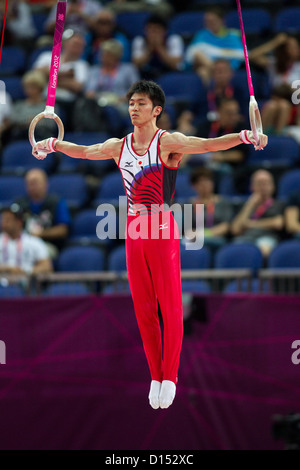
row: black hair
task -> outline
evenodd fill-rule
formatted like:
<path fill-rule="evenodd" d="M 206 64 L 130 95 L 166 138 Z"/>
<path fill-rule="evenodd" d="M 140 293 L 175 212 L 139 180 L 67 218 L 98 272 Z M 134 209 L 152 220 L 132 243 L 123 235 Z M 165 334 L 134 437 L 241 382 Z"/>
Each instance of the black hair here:
<path fill-rule="evenodd" d="M 153 104 L 153 107 L 158 106 L 162 107 L 162 111 L 157 117 L 157 122 L 164 110 L 165 104 L 165 94 L 161 87 L 155 82 L 150 80 L 141 80 L 134 83 L 128 91 L 126 96 L 128 101 L 129 102 L 133 94 L 137 93 L 144 94 L 149 97 L 149 98 Z"/>
<path fill-rule="evenodd" d="M 223 8 L 218 6 L 210 6 L 205 9 L 205 13 L 210 13 L 214 14 L 219 17 L 219 18 L 224 19 L 225 15 L 225 12 Z"/>
<path fill-rule="evenodd" d="M 214 182 L 214 174 L 212 170 L 206 167 L 198 167 L 200 168 L 196 168 L 190 175 L 190 182 L 193 186 L 195 184 L 202 178 L 208 179 Z"/>
<path fill-rule="evenodd" d="M 22 208 L 19 204 L 15 203 L 13 203 L 9 206 L 5 206 L 1 209 L 1 213 L 8 212 L 14 215 L 15 218 L 20 220 L 23 221 L 24 217 L 24 212 Z"/>
<path fill-rule="evenodd" d="M 152 24 L 157 24 L 165 28 L 166 29 L 168 28 L 168 24 L 166 19 L 159 15 L 155 14 L 153 14 L 148 17 L 145 23 L 145 25 Z"/>

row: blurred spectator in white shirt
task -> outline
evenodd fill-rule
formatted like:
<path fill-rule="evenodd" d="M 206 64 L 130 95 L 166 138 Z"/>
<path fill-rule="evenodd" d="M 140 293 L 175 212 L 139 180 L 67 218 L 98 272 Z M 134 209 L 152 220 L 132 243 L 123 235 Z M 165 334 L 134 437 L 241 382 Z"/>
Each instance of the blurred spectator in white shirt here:
<path fill-rule="evenodd" d="M 48 253 L 46 244 L 40 239 L 23 232 L 23 212 L 17 204 L 16 204 L 2 210 L 1 223 L 2 232 L 0 235 L 0 272 L 6 274 L 29 274 L 41 272 L 51 272 L 53 269 Z"/>
<path fill-rule="evenodd" d="M 86 88 L 86 97 L 100 100 L 102 105 L 114 105 L 122 111 L 127 114 L 128 106 L 126 95 L 127 91 L 133 83 L 139 80 L 139 72 L 132 63 L 121 63 L 122 53 L 122 45 L 117 39 L 110 39 L 102 44 L 100 48 L 101 56 L 101 64 L 92 66 Z"/>

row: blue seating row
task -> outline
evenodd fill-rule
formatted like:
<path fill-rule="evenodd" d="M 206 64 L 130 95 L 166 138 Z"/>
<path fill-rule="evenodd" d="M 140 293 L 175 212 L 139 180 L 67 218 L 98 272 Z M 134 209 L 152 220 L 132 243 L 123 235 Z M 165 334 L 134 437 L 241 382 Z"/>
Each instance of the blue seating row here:
<path fill-rule="evenodd" d="M 65 199 L 69 207 L 75 211 L 78 211 L 86 208 L 86 203 L 89 203 L 89 188 L 84 175 L 79 173 L 71 173 L 63 174 L 57 173 L 49 176 L 49 192 L 57 194 Z M 125 192 L 123 182 L 119 172 L 117 169 L 105 175 L 99 185 L 91 206 L 86 209 L 85 214 L 77 214 L 78 220 L 84 218 L 86 225 L 90 217 L 93 222 L 96 217 L 96 208 L 101 204 L 111 204 L 117 207 L 120 201 L 119 196 L 125 198 Z M 23 175 L 8 175 L 2 174 L 0 177 L 0 207 L 6 206 L 10 205 L 13 201 L 25 194 L 25 184 Z M 277 197 L 282 200 L 287 200 L 292 193 L 296 192 L 300 186 L 300 169 L 297 168 L 284 171 L 278 182 L 277 193 Z M 188 172 L 182 172 L 177 175 L 175 198 L 175 202 L 183 203 L 187 201 L 196 194 L 189 181 L 189 176 Z M 230 176 L 226 176 L 224 184 L 221 182 L 218 193 L 231 199 L 243 196 L 234 192 L 232 185 L 233 183 Z M 74 224 L 78 223 L 74 220 Z M 35 164 L 35 167 L 40 165 Z"/>
<path fill-rule="evenodd" d="M 181 270 L 206 269 L 239 269 L 244 268 L 252 270 L 253 277 L 251 285 L 251 292 L 259 292 L 258 270 L 263 268 L 263 260 L 259 249 L 254 245 L 247 243 L 229 243 L 216 253 L 213 267 L 210 251 L 205 247 L 197 251 L 186 251 L 182 246 L 181 253 Z M 60 254 L 56 266 L 57 272 L 80 272 L 109 270 L 118 272 L 126 271 L 126 253 L 124 244 L 113 249 L 106 263 L 104 251 L 96 247 L 79 246 L 67 247 Z M 267 267 L 280 270 L 283 268 L 300 269 L 300 241 L 289 240 L 280 243 L 270 254 Z M 87 294 L 91 291 L 88 286 L 82 282 L 51 283 L 44 292 L 50 295 L 82 295 Z M 202 280 L 182 280 L 182 292 L 197 292 L 208 293 L 212 290 L 209 282 Z M 25 294 L 21 286 L 12 285 L 7 287 L 0 287 L 0 297 L 18 297 Z M 228 282 L 224 289 L 224 293 L 233 293 L 238 291 L 247 292 L 249 288 L 247 280 L 243 280 L 240 288 L 237 281 Z M 115 289 L 113 284 L 103 288 L 103 293 L 114 293 Z M 128 282 L 121 286 L 120 291 L 129 291 Z M 263 292 L 268 293 L 267 283 L 263 282 Z"/>

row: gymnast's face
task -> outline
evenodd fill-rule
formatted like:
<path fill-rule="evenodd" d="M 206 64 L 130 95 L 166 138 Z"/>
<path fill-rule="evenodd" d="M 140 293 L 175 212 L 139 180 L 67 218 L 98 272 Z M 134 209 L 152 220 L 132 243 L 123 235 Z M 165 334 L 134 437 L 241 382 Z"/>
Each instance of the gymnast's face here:
<path fill-rule="evenodd" d="M 131 119 L 133 125 L 139 127 L 151 121 L 155 118 L 161 113 L 162 109 L 160 106 L 153 106 L 153 104 L 149 97 L 145 94 L 139 93 L 134 93 L 131 97 L 129 101 L 129 112 Z"/>

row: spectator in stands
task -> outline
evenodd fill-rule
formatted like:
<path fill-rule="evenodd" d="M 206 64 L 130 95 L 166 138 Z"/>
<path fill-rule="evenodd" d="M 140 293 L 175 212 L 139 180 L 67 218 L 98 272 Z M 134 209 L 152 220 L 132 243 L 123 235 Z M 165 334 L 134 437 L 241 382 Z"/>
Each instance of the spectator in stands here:
<path fill-rule="evenodd" d="M 43 92 L 47 84 L 45 76 L 40 70 L 32 70 L 25 73 L 22 79 L 22 83 L 25 95 L 25 99 L 19 100 L 13 103 L 10 118 L 10 140 L 23 139 L 28 139 L 28 128 L 33 118 L 38 114 L 45 110 L 46 102 Z M 36 138 L 45 138 L 57 132 L 57 127 L 55 122 L 49 119 L 42 119 L 36 129 Z M 55 110 L 59 115 L 59 109 Z"/>
<path fill-rule="evenodd" d="M 251 61 L 268 71 L 272 85 L 277 86 L 286 83 L 291 85 L 293 81 L 299 79 L 300 69 L 300 47 L 298 39 L 291 35 L 284 33 L 280 33 L 271 40 L 251 50 L 249 54 Z"/>
<path fill-rule="evenodd" d="M 85 45 L 85 40 L 83 34 L 79 31 L 70 29 L 66 29 L 63 34 L 62 48 L 60 60 L 59 70 L 56 93 L 56 101 L 64 110 L 66 114 L 66 118 L 64 122 L 66 130 L 72 130 L 70 127 L 70 121 L 72 116 L 73 106 L 76 99 L 83 91 L 88 78 L 89 69 L 90 67 L 87 61 L 83 60 L 82 57 Z M 33 65 L 32 69 L 42 71 L 45 75 L 48 84 L 52 51 L 43 51 L 37 58 Z M 48 86 L 44 91 L 46 97 Z"/>
<path fill-rule="evenodd" d="M 290 195 L 287 201 L 284 214 L 285 218 L 285 228 L 287 233 L 294 238 L 300 239 L 300 189 Z"/>
<path fill-rule="evenodd" d="M 184 234 L 189 240 L 195 238 L 197 230 L 203 230 L 203 227 L 196 227 L 196 214 L 200 211 L 204 210 L 204 241 L 205 245 L 212 249 L 217 249 L 226 243 L 229 232 L 230 226 L 233 216 L 233 209 L 231 203 L 223 197 L 215 193 L 215 180 L 213 172 L 209 169 L 204 167 L 200 167 L 195 169 L 191 174 L 190 179 L 190 183 L 195 190 L 197 195 L 189 201 L 193 206 L 193 227 Z M 202 220 L 199 216 L 198 220 Z"/>
<path fill-rule="evenodd" d="M 37 33 L 34 24 L 30 7 L 29 6 L 26 1 L 18 0 L 10 0 L 7 3 L 7 8 L 4 41 L 4 45 L 17 45 L 24 46 L 30 43 L 35 37 Z M 5 0 L 0 0 L 0 24 L 3 24 L 6 2 Z"/>
<path fill-rule="evenodd" d="M 208 86 L 207 96 L 208 110 L 208 120 L 212 121 L 216 120 L 220 103 L 224 98 L 237 100 L 242 111 L 246 101 L 248 113 L 249 96 L 245 97 L 241 87 L 237 84 L 233 85 L 234 71 L 227 59 L 216 59 L 212 65 L 211 75 L 211 79 Z"/>
<path fill-rule="evenodd" d="M 184 57 L 184 43 L 182 38 L 177 34 L 168 35 L 168 22 L 163 18 L 156 15 L 151 15 L 147 20 L 145 24 L 145 30 L 144 37 L 140 36 L 136 36 L 132 42 L 132 60 L 139 70 L 142 78 L 146 79 L 155 80 L 161 75 L 168 72 L 181 70 Z"/>
<path fill-rule="evenodd" d="M 296 37 L 283 33 L 279 33 L 276 37 L 264 44 L 252 50 L 249 55 L 251 61 L 264 68 L 268 73 L 272 89 L 272 96 L 262 107 L 261 114 L 263 126 L 268 134 L 275 133 L 280 134 L 287 126 L 291 126 L 297 124 L 299 120 L 298 111 L 298 107 L 292 103 L 293 83 L 295 80 L 299 80 L 300 74 L 300 47 L 298 39 Z"/>
<path fill-rule="evenodd" d="M 53 269 L 51 261 L 48 254 L 47 246 L 40 238 L 30 235 L 23 231 L 23 210 L 16 204 L 12 204 L 11 206 L 2 210 L 1 224 L 2 228 L 2 232 L 0 235 L 0 273 L 5 274 L 33 274 L 41 272 L 51 272 Z"/>
<path fill-rule="evenodd" d="M 213 169 L 216 175 L 218 183 L 220 178 L 226 174 L 230 174 L 234 179 L 235 189 L 242 194 L 246 190 L 245 186 L 248 173 L 246 164 L 248 149 L 247 145 L 243 144 L 237 148 L 233 148 L 225 151 L 215 152 L 207 157 L 205 165 Z M 219 104 L 216 116 L 216 120 L 210 122 L 206 120 L 198 126 L 197 135 L 206 138 L 210 138 L 219 137 L 228 133 L 235 132 L 240 132 L 245 126 L 244 117 L 241 115 L 239 103 L 233 98 L 223 98 Z"/>
<path fill-rule="evenodd" d="M 104 42 L 100 47 L 101 61 L 101 65 L 96 65 L 91 68 L 86 87 L 85 92 L 86 97 L 90 99 L 96 99 L 104 105 L 114 105 L 121 111 L 127 114 L 128 110 L 128 106 L 126 98 L 127 89 L 134 83 L 139 80 L 139 75 L 138 71 L 134 65 L 130 63 L 121 63 L 122 53 L 122 45 L 117 39 L 111 39 Z"/>
<path fill-rule="evenodd" d="M 51 258 L 55 258 L 68 236 L 71 219 L 70 213 L 66 203 L 63 199 L 56 195 L 48 193 L 48 181 L 47 174 L 41 169 L 35 168 L 28 171 L 25 177 L 27 195 L 19 199 L 15 202 L 23 209 L 25 220 L 25 230 L 31 235 L 38 237 L 47 243 L 48 248 Z"/>
<path fill-rule="evenodd" d="M 166 106 L 160 118 L 160 128 L 168 131 L 169 132 L 180 132 L 186 135 L 192 135 L 196 132 L 196 128 L 194 128 L 192 122 L 194 118 L 193 113 L 188 110 L 184 111 L 177 117 L 176 109 L 171 106 Z M 184 158 L 184 156 L 181 162 L 181 166 Z"/>
<path fill-rule="evenodd" d="M 230 61 L 230 65 L 234 70 L 238 69 L 244 60 L 243 47 L 239 30 L 228 29 L 224 22 L 224 11 L 218 7 L 209 7 L 204 14 L 204 28 L 197 32 L 188 46 L 186 52 L 186 63 L 190 66 L 192 66 L 202 79 L 205 84 L 209 83 L 211 77 L 212 65 L 214 61 L 221 58 L 225 58 Z"/>
<path fill-rule="evenodd" d="M 280 240 L 284 224 L 283 214 L 284 208 L 284 202 L 274 199 L 275 186 L 273 176 L 268 170 L 260 169 L 253 173 L 251 180 L 251 194 L 250 196 L 234 219 L 231 226 L 231 231 L 234 238 L 233 242 L 248 242 L 256 244 L 260 249 L 263 255 L 267 257 Z"/>
<path fill-rule="evenodd" d="M 68 0 L 67 4 L 65 22 L 65 29 L 73 29 L 80 30 L 83 34 L 88 33 L 93 24 L 93 20 L 95 16 L 102 8 L 102 4 L 100 0 Z M 56 2 L 50 11 L 50 12 L 46 21 L 45 28 L 47 33 L 53 34 L 54 32 L 56 20 Z"/>
<path fill-rule="evenodd" d="M 124 62 L 130 62 L 131 56 L 131 45 L 129 39 L 122 32 L 118 31 L 116 17 L 113 11 L 108 8 L 103 8 L 94 16 L 90 31 L 86 37 L 86 41 L 87 43 L 85 55 L 88 61 L 93 65 L 101 63 L 101 57 L 99 54 L 100 46 L 106 41 L 110 39 L 116 39 L 123 45 L 122 60 Z"/>

